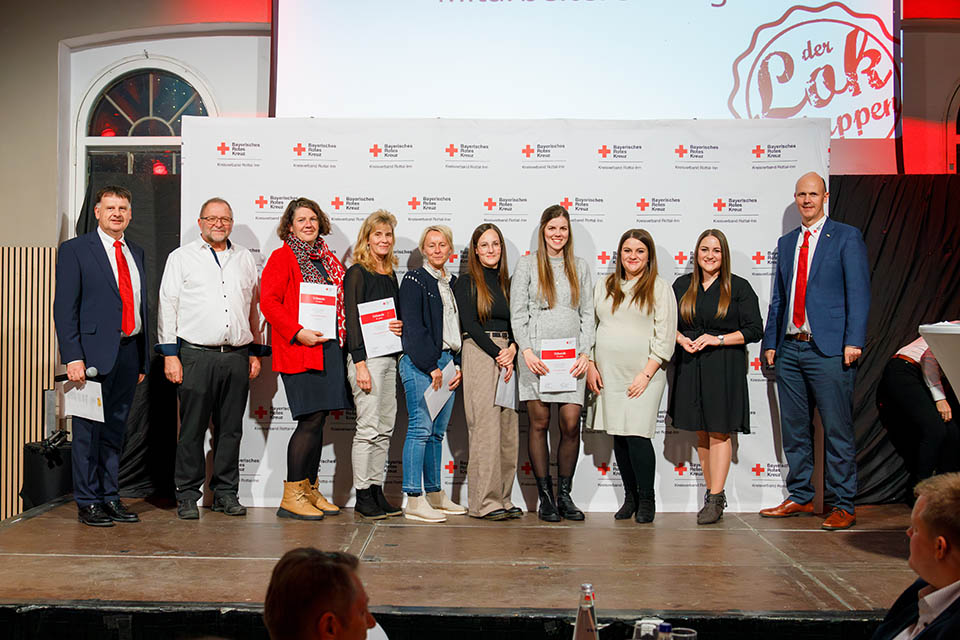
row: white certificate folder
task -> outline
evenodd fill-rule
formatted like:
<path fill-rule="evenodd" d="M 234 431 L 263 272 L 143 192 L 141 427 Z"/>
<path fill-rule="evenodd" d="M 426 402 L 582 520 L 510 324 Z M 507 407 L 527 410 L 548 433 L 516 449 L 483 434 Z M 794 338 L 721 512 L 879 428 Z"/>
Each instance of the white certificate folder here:
<path fill-rule="evenodd" d="M 336 312 L 337 290 L 336 285 L 302 282 L 300 286 L 299 309 L 299 321 L 303 328 L 320 332 L 324 337 L 333 338 L 337 336 L 337 316 Z"/>
<path fill-rule="evenodd" d="M 540 357 L 549 370 L 547 374 L 540 376 L 539 385 L 539 392 L 558 392 L 577 391 L 577 380 L 570 372 L 576 361 L 576 338 L 567 338 L 565 339 L 545 339 L 541 341 L 541 352 Z"/>
<path fill-rule="evenodd" d="M 402 350 L 401 338 L 393 333 L 389 327 L 390 322 L 397 319 L 397 315 L 393 298 L 386 298 L 378 300 L 357 304 L 365 351 L 368 358 L 396 353 Z"/>

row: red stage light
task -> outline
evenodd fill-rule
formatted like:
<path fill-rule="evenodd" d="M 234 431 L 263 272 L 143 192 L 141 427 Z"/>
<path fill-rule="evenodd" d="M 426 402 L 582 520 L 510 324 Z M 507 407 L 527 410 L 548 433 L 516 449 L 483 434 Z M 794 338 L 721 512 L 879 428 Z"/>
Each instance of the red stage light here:
<path fill-rule="evenodd" d="M 100 134 L 101 137 L 116 137 L 116 132 L 110 125 L 106 125 L 102 130 Z"/>
<path fill-rule="evenodd" d="M 152 166 L 152 171 L 154 175 L 167 175 L 168 173 L 167 167 L 159 160 L 154 160 Z"/>

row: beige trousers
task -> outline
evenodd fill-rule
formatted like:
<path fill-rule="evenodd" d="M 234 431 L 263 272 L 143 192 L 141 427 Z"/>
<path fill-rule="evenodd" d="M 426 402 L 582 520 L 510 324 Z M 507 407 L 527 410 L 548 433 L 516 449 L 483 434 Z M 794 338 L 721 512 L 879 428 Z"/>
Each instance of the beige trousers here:
<path fill-rule="evenodd" d="M 463 341 L 462 357 L 464 409 L 468 427 L 469 459 L 467 474 L 469 515 L 482 516 L 498 509 L 509 509 L 514 506 L 511 500 L 518 460 L 519 439 L 517 411 L 494 405 L 497 382 L 500 374 L 498 364 L 471 339 L 467 338 Z M 507 338 L 492 337 L 493 341 L 502 348 L 508 346 Z"/>
<path fill-rule="evenodd" d="M 397 410 L 396 390 L 397 380 L 397 358 L 392 355 L 370 358 L 365 361 L 370 374 L 372 385 L 370 392 L 362 391 L 356 384 L 357 371 L 351 355 L 347 356 L 347 375 L 353 394 L 356 410 L 356 431 L 352 448 L 352 461 L 355 489 L 365 489 L 374 484 L 382 486 L 390 441 L 393 432 Z"/>

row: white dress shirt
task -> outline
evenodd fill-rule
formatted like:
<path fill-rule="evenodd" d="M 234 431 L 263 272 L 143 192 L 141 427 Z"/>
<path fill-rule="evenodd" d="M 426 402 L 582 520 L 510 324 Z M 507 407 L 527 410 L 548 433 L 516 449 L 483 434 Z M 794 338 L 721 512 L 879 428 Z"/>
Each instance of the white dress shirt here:
<path fill-rule="evenodd" d="M 135 326 L 131 336 L 139 334 L 142 330 L 141 305 L 141 297 L 140 274 L 139 269 L 127 244 L 124 236 L 120 236 L 121 250 L 126 260 L 130 275 L 133 294 L 133 299 Z M 119 277 L 116 256 L 116 250 L 114 246 L 115 239 L 107 234 L 98 226 L 97 231 L 105 250 L 119 289 Z"/>
<path fill-rule="evenodd" d="M 897 355 L 904 355 L 920 365 L 921 370 L 924 381 L 930 392 L 932 397 L 935 402 L 946 398 L 942 382 L 942 371 L 938 362 L 928 346 L 924 338 L 921 337 L 897 351 Z"/>
<path fill-rule="evenodd" d="M 809 322 L 809 315 L 805 310 L 803 326 L 799 328 L 794 325 L 793 320 L 795 290 L 800 251 L 806 230 L 811 233 L 808 243 L 807 270 L 808 284 L 815 251 L 820 233 L 828 216 L 824 215 L 821 219 L 809 227 L 801 225 L 794 254 L 791 282 L 789 296 L 789 304 L 786 311 L 786 319 L 787 325 L 786 334 L 791 335 L 802 333 L 812 334 Z"/>
<path fill-rule="evenodd" d="M 893 640 L 911 640 L 921 633 L 960 596 L 960 580 L 937 590 L 932 585 L 928 585 L 918 591 L 918 618 L 917 622 L 901 631 Z"/>
<path fill-rule="evenodd" d="M 177 355 L 177 337 L 201 346 L 241 346 L 260 342 L 258 299 L 258 274 L 253 256 L 247 249 L 228 242 L 226 250 L 216 252 L 202 238 L 172 251 L 167 260 L 160 287 L 158 329 L 159 350 L 165 355 Z"/>

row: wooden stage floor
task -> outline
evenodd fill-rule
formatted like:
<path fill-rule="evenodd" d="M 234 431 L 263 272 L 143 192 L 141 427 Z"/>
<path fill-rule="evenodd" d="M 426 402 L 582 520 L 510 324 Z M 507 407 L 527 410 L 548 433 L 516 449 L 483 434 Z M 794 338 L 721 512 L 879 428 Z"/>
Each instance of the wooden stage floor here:
<path fill-rule="evenodd" d="M 247 516 L 232 518 L 203 509 L 200 521 L 178 521 L 172 504 L 129 499 L 128 504 L 143 522 L 102 529 L 79 525 L 72 502 L 38 509 L 0 524 L 0 604 L 111 603 L 198 603 L 261 607 L 272 566 L 285 551 L 300 545 L 352 552 L 362 559 L 361 573 L 375 613 L 426 608 L 430 610 L 575 610 L 580 582 L 594 583 L 600 616 L 650 612 L 696 612 L 703 615 L 802 613 L 843 616 L 861 612 L 875 619 L 915 577 L 907 565 L 909 508 L 901 504 L 858 508 L 858 526 L 845 532 L 820 531 L 820 518 L 763 519 L 755 514 L 727 513 L 719 525 L 697 527 L 694 514 L 659 513 L 651 526 L 613 520 L 612 514 L 589 514 L 585 523 L 542 524 L 533 513 L 513 521 L 488 522 L 460 516 L 440 525 L 417 524 L 399 517 L 373 523 L 356 521 L 351 509 L 318 523 L 279 520 L 272 509 L 250 509 Z"/>

